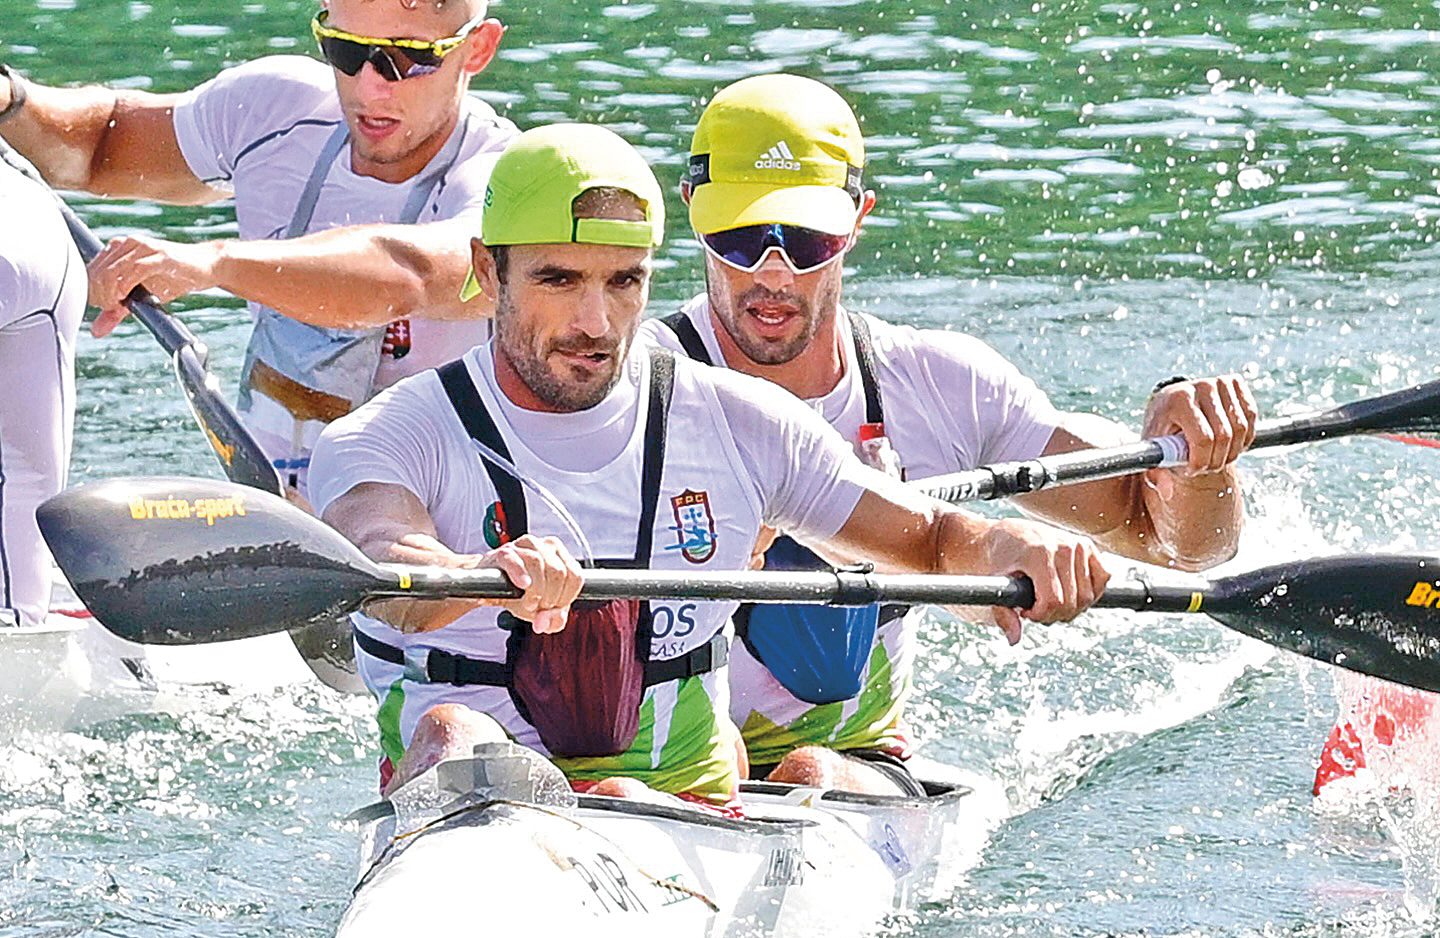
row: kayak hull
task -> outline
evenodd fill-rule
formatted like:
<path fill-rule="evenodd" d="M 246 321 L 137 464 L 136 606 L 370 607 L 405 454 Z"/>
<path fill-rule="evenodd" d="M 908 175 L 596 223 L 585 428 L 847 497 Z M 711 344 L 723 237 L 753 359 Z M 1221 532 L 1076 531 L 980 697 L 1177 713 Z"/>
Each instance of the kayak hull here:
<path fill-rule="evenodd" d="M 890 916 L 949 893 L 958 877 L 946 862 L 974 854 L 961 841 L 985 836 L 983 825 L 966 825 L 966 788 L 934 785 L 932 798 L 864 796 L 759 782 L 742 790 L 747 817 L 739 821 L 680 804 L 655 804 L 595 796 L 570 796 L 568 804 L 542 804 L 492 790 L 415 828 L 389 814 L 366 823 L 362 876 L 337 934 L 346 938 L 388 938 L 398 932 L 496 933 L 700 936 L 840 936 L 873 934 Z M 524 749 L 526 760 L 545 761 Z M 521 748 L 500 744 L 512 756 Z"/>

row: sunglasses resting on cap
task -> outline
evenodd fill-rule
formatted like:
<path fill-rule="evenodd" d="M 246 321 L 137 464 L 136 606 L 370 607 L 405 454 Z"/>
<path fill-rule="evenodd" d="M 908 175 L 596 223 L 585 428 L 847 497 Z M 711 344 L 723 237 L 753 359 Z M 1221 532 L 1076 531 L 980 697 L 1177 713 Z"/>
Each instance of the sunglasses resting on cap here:
<path fill-rule="evenodd" d="M 436 40 L 367 37 L 353 34 L 327 26 L 328 10 L 320 10 L 311 22 L 312 31 L 327 62 L 346 75 L 354 77 L 368 61 L 384 79 L 392 82 L 432 74 L 440 68 L 445 57 L 459 47 L 484 21 L 486 13 L 482 12 L 463 25 L 456 34 Z"/>

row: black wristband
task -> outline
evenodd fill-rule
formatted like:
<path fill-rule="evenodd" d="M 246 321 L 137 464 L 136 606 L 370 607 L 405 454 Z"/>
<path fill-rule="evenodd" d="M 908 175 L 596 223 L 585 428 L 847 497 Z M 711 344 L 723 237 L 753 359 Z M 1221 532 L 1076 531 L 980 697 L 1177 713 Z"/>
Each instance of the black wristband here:
<path fill-rule="evenodd" d="M 1190 380 L 1187 376 L 1175 375 L 1156 383 L 1152 390 L 1152 396 L 1163 389 L 1172 385 L 1186 382 Z"/>
<path fill-rule="evenodd" d="M 8 79 L 10 86 L 10 100 L 6 107 L 0 111 L 0 124 L 11 117 L 23 107 L 27 99 L 25 84 L 18 73 L 14 72 L 7 64 L 0 63 L 0 74 Z"/>

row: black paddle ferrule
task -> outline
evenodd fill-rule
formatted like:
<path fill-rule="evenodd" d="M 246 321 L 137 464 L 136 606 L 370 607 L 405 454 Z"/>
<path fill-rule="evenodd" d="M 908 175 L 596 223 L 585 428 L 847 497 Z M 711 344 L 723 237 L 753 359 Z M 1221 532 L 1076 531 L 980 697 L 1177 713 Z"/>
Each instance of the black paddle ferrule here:
<path fill-rule="evenodd" d="M 985 497 L 991 499 L 1004 498 L 1036 491 L 1053 481 L 1051 473 L 1043 461 L 1037 459 L 1022 462 L 1002 463 L 991 468 L 994 480 L 993 490 Z"/>
<path fill-rule="evenodd" d="M 866 606 L 879 603 L 882 599 L 880 586 L 873 577 L 873 565 L 865 564 L 836 569 L 835 574 L 837 585 L 836 592 L 829 604 L 836 606 Z"/>

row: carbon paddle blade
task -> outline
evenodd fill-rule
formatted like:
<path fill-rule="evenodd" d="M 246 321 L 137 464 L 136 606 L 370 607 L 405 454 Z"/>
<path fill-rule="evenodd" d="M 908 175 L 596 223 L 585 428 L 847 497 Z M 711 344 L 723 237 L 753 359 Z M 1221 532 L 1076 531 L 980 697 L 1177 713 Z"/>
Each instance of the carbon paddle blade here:
<path fill-rule="evenodd" d="M 234 483 L 184 478 L 113 479 L 68 490 L 42 504 L 37 513 L 38 524 L 57 561 L 80 598 L 108 630 L 127 640 L 155 644 L 197 644 L 242 638 L 334 620 L 356 606 L 370 589 L 392 585 L 393 580 L 340 534 L 279 497 Z"/>
<path fill-rule="evenodd" d="M 1342 406 L 1336 410 L 1358 425 L 1363 425 L 1372 432 L 1385 431 L 1420 433 L 1440 433 L 1440 380 L 1426 383 Z"/>
<path fill-rule="evenodd" d="M 1365 555 L 1310 559 L 1218 580 L 1196 608 L 1231 628 L 1288 651 L 1351 670 L 1423 690 L 1440 692 L 1440 557 L 1419 555 Z"/>

